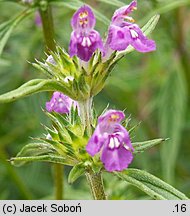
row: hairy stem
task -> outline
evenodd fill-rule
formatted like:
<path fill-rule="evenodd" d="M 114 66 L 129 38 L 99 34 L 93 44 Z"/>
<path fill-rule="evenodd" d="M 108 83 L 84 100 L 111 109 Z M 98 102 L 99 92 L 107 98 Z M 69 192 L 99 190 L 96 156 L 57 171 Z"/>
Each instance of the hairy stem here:
<path fill-rule="evenodd" d="M 50 5 L 46 5 L 46 7 L 42 7 L 39 9 L 40 15 L 42 22 L 43 31 L 45 44 L 47 49 L 47 52 L 54 51 L 56 50 L 56 47 L 54 37 L 54 29 L 52 13 L 52 9 Z M 55 193 L 55 199 L 59 200 L 63 199 L 63 184 L 64 180 L 63 173 L 63 165 L 57 164 L 55 164 L 54 167 L 54 175 Z"/>
<path fill-rule="evenodd" d="M 87 100 L 83 101 L 78 101 L 79 106 L 80 110 L 80 114 L 83 125 L 87 128 L 87 132 L 90 137 L 92 132 L 92 126 L 91 128 L 92 122 L 92 98 L 88 98 Z"/>
<path fill-rule="evenodd" d="M 92 195 L 95 200 L 106 200 L 106 196 L 104 190 L 103 182 L 101 172 L 95 173 L 91 170 L 87 171 L 89 172 L 86 172 L 86 177 L 91 190 Z"/>
<path fill-rule="evenodd" d="M 92 195 L 95 200 L 105 200 L 106 198 L 102 179 L 101 172 L 94 173 L 92 169 L 89 169 L 86 173 L 86 177 L 90 187 Z M 82 122 L 82 124 L 86 127 L 89 138 L 90 137 L 92 133 L 92 118 L 93 120 L 92 113 L 92 98 L 88 98 L 87 100 L 83 101 L 78 101 L 79 106 L 80 110 L 80 114 Z"/>

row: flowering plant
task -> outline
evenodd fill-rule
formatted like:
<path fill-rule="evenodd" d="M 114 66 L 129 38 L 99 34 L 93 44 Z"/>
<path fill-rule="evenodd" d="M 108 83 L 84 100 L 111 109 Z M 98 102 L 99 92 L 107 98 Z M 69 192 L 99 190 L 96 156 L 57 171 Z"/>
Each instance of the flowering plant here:
<path fill-rule="evenodd" d="M 10 102 L 32 94 L 44 91 L 49 91 L 54 92 L 52 98 L 46 104 L 46 108 L 44 112 L 52 121 L 52 127 L 44 126 L 46 132 L 45 137 L 37 138 L 33 138 L 33 142 L 27 145 L 14 157 L 10 159 L 11 163 L 17 167 L 31 161 L 45 161 L 58 164 L 72 166 L 68 179 L 71 184 L 83 174 L 85 174 L 91 189 L 94 199 L 106 199 L 102 178 L 102 172 L 108 172 L 117 176 L 121 179 L 134 185 L 149 195 L 154 199 L 188 199 L 185 195 L 161 180 L 144 171 L 127 167 L 132 163 L 134 155 L 144 151 L 155 145 L 165 141 L 165 139 L 158 139 L 134 143 L 130 135 L 133 128 L 129 128 L 130 117 L 125 118 L 125 114 L 122 110 L 107 109 L 97 118 L 95 110 L 93 106 L 93 97 L 97 95 L 103 88 L 111 72 L 120 59 L 133 50 L 143 53 L 155 51 L 156 47 L 155 42 L 147 37 L 147 33 L 151 33 L 157 23 L 159 16 L 157 15 L 151 18 L 147 24 L 141 29 L 128 14 L 137 9 L 137 1 L 135 0 L 128 5 L 122 7 L 115 11 L 112 17 L 108 30 L 106 40 L 102 39 L 100 34 L 95 28 L 96 21 L 94 13 L 90 6 L 86 5 L 82 5 L 74 14 L 71 20 L 72 30 L 69 47 L 69 52 L 57 45 L 52 37 L 51 32 L 47 34 L 48 19 L 46 19 L 49 9 L 49 1 L 45 1 L 45 7 L 42 1 L 23 1 L 21 2 L 35 8 L 39 8 L 45 35 L 46 42 L 48 47 L 47 58 L 44 62 L 37 60 L 32 65 L 45 74 L 47 78 L 31 80 L 17 89 L 0 96 L 0 102 Z"/>

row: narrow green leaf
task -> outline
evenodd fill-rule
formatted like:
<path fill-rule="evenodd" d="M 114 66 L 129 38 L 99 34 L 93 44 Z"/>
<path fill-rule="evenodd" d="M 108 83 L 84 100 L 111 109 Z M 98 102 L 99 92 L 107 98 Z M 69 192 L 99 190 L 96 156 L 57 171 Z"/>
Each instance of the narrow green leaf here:
<path fill-rule="evenodd" d="M 14 90 L 4 94 L 0 95 L 0 103 L 4 103 L 11 102 L 24 97 L 40 92 L 47 91 L 59 91 L 65 93 L 66 95 L 70 95 L 70 93 L 68 89 L 62 85 L 58 81 L 47 79 L 34 79 L 24 84 L 18 88 Z"/>
<path fill-rule="evenodd" d="M 181 140 L 183 136 L 182 131 L 184 127 L 184 123 L 186 120 L 186 114 L 188 97 L 187 88 L 187 81 L 183 74 L 184 72 L 182 68 L 178 65 L 177 61 L 172 64 L 170 70 L 172 70 L 168 75 L 166 81 L 161 89 L 157 106 L 159 110 L 159 120 L 160 118 L 159 124 L 160 132 L 161 136 L 166 136 L 170 138 L 168 144 L 161 147 L 161 156 L 162 170 L 164 179 L 168 182 L 173 183 L 175 179 L 175 171 L 178 154 L 180 149 L 180 145 L 182 145 Z"/>
<path fill-rule="evenodd" d="M 52 78 L 53 76 L 51 72 L 47 70 L 43 65 L 42 67 L 42 63 L 38 61 L 36 62 L 38 63 L 32 63 L 32 67 L 33 66 L 38 70 L 45 74 L 48 78 Z"/>
<path fill-rule="evenodd" d="M 159 200 L 186 200 L 189 198 L 188 197 L 170 185 L 158 178 L 148 173 L 148 172 L 136 169 L 130 169 L 130 168 L 125 171 L 121 172 L 115 172 L 115 176 L 116 175 L 123 180 L 128 182 L 141 190 L 147 194 L 154 199 Z"/>
<path fill-rule="evenodd" d="M 156 26 L 159 20 L 160 16 L 161 15 L 157 14 L 155 15 L 151 18 L 150 19 L 142 28 L 142 30 L 146 36 L 152 33 Z"/>
<path fill-rule="evenodd" d="M 122 125 L 127 129 L 131 120 L 131 115 L 130 115 L 123 121 Z"/>
<path fill-rule="evenodd" d="M 32 9 L 28 9 L 23 11 L 18 15 L 14 18 L 1 24 L 0 27 L 0 56 L 2 53 L 3 49 L 5 46 L 12 32 L 17 25 L 25 18 L 31 14 L 34 10 L 33 7 Z"/>
<path fill-rule="evenodd" d="M 21 150 L 17 155 L 17 157 L 33 156 L 40 155 L 46 153 L 51 153 L 55 152 L 55 150 L 51 145 L 44 143 L 32 143 L 28 144 L 21 149 Z"/>
<path fill-rule="evenodd" d="M 71 184 L 75 182 L 83 173 L 84 175 L 85 169 L 85 168 L 83 164 L 84 163 L 80 163 L 76 165 L 75 165 L 70 172 L 68 178 L 68 182 Z"/>
<path fill-rule="evenodd" d="M 19 0 L 0 0 L 0 4 L 2 2 L 9 2 L 18 3 Z"/>
<path fill-rule="evenodd" d="M 52 153 L 55 153 L 56 151 L 51 145 L 44 143 L 32 143 L 28 144 L 22 148 L 20 152 L 19 152 L 15 158 L 26 157 L 26 158 L 29 157 L 35 157 L 41 155 Z M 27 162 L 23 161 L 19 161 L 19 159 L 16 164 L 13 165 L 20 166 L 21 166 L 25 164 Z"/>
<path fill-rule="evenodd" d="M 14 157 L 10 159 L 11 164 L 15 166 L 20 166 L 26 163 L 31 162 L 43 161 L 45 162 L 58 163 L 60 164 L 72 166 L 75 165 L 76 162 L 74 162 L 67 159 L 69 158 L 64 158 L 64 157 L 51 154 L 51 155 L 32 156 L 30 157 Z"/>
<path fill-rule="evenodd" d="M 77 135 L 74 134 L 73 131 L 68 128 L 68 131 L 67 129 L 69 136 L 70 134 L 70 136 L 73 142 L 74 141 L 78 139 Z"/>
<path fill-rule="evenodd" d="M 75 110 L 76 108 L 72 105 L 74 104 L 72 104 L 69 115 L 70 119 L 70 123 L 73 125 L 75 124 Z"/>
<path fill-rule="evenodd" d="M 97 1 L 101 2 L 111 5 L 118 7 L 121 7 L 126 5 L 126 4 L 118 0 L 110 0 L 112 1 L 108 0 L 99 0 Z"/>
<path fill-rule="evenodd" d="M 61 114 L 54 112 L 56 113 L 52 113 L 52 114 L 54 118 L 55 123 L 57 121 L 62 128 L 66 128 L 66 127 L 71 125 L 69 121 L 69 120 L 68 116 L 65 116 Z M 48 116 L 48 113 L 47 114 Z"/>
<path fill-rule="evenodd" d="M 143 152 L 148 149 L 163 142 L 167 140 L 168 139 L 164 139 L 160 138 L 158 139 L 150 140 L 141 142 L 137 142 L 133 143 L 132 144 L 134 148 L 134 154 L 140 153 Z"/>
<path fill-rule="evenodd" d="M 94 9 L 93 10 L 97 19 L 98 20 L 103 23 L 103 24 L 108 25 L 110 24 L 110 20 L 108 18 L 98 11 Z"/>
<path fill-rule="evenodd" d="M 52 120 L 53 124 L 53 126 L 56 130 L 58 134 L 60 140 L 65 143 L 66 142 L 70 143 L 71 141 L 72 143 L 72 140 L 66 128 L 67 128 L 68 125 L 69 127 L 69 123 L 66 118 L 62 115 L 58 113 L 50 113 L 45 111 L 45 114 Z"/>
<path fill-rule="evenodd" d="M 136 131 L 139 126 L 140 126 L 141 122 L 139 122 L 139 123 L 130 128 L 128 131 L 130 135 Z"/>
<path fill-rule="evenodd" d="M 56 150 L 56 154 L 57 152 L 58 154 L 68 158 L 74 161 L 75 160 L 75 156 L 74 149 L 73 149 L 71 144 L 69 143 L 64 142 L 64 144 L 62 141 L 58 141 L 44 138 L 35 138 L 35 140 L 39 140 L 49 144 Z"/>
<path fill-rule="evenodd" d="M 58 131 L 57 133 L 56 129 L 53 130 L 44 125 L 43 126 L 47 132 L 47 134 L 49 134 L 51 136 L 53 140 L 58 140 L 59 138 Z"/>
<path fill-rule="evenodd" d="M 150 10 L 150 12 L 147 16 L 143 18 L 142 22 L 155 14 L 163 14 L 175 9 L 179 7 L 180 7 L 190 4 L 190 1 L 188 0 L 171 0 L 169 1 L 164 1 L 159 4 L 158 5 L 156 9 L 154 10 Z"/>
<path fill-rule="evenodd" d="M 7 26 L 8 28 L 10 24 L 11 26 L 11 24 L 13 21 L 13 20 L 10 20 L 6 21 L 0 24 L 0 35 L 1 35 L 3 31 L 7 29 Z"/>

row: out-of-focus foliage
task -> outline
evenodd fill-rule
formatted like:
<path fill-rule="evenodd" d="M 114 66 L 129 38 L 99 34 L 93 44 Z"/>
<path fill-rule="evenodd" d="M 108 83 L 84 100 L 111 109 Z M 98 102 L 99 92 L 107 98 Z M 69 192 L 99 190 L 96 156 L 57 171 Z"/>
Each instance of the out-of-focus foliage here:
<path fill-rule="evenodd" d="M 153 139 L 159 137 L 170 138 L 167 142 L 153 148 L 145 153 L 137 154 L 134 161 L 130 167 L 136 167 L 148 171 L 176 187 L 190 197 L 190 165 L 189 161 L 190 151 L 189 143 L 190 139 L 189 131 L 190 127 L 189 103 L 190 87 L 190 28 L 189 21 L 190 17 L 189 0 L 138 0 L 138 10 L 132 15 L 141 26 L 155 13 L 160 13 L 161 17 L 158 25 L 151 36 L 157 42 L 157 52 L 145 54 L 133 52 L 124 57 L 115 68 L 104 89 L 95 99 L 95 105 L 99 114 L 109 102 L 111 108 L 126 109 L 127 114 L 132 116 L 133 124 L 142 123 L 135 130 L 132 135 L 133 142 Z M 8 104 L 0 105 L 0 199 L 52 199 L 54 191 L 53 184 L 53 171 L 50 164 L 40 163 L 29 164 L 19 168 L 11 166 L 7 159 L 15 155 L 29 141 L 29 137 L 42 136 L 43 130 L 39 123 L 48 124 L 47 119 L 41 109 L 49 98 L 48 94 L 42 93 L 37 95 Z M 35 58 L 39 59 L 46 58 L 44 54 L 43 36 L 41 27 L 35 25 L 35 13 L 33 13 L 17 24 L 13 30 L 0 58 L 0 94 L 14 89 L 32 78 L 43 78 L 28 62 L 34 62 Z M 70 19 L 74 11 L 69 2 L 75 3 L 77 1 L 57 1 L 52 1 L 56 40 L 60 46 L 67 48 L 71 32 Z M 106 174 L 105 179 L 105 188 L 110 199 L 150 199 L 132 186 Z M 96 27 L 104 36 L 108 27 L 105 22 L 110 19 L 115 9 L 130 1 L 87 0 L 81 1 L 89 4 L 104 17 L 104 23 L 98 18 Z M 68 184 L 65 177 L 65 199 L 91 199 L 85 178 L 78 179 L 72 186 Z M 0 4 L 0 25 L 15 17 L 11 15 L 22 13 L 26 8 L 16 3 L 3 1 Z M 65 176 L 68 176 L 69 168 L 65 166 Z"/>

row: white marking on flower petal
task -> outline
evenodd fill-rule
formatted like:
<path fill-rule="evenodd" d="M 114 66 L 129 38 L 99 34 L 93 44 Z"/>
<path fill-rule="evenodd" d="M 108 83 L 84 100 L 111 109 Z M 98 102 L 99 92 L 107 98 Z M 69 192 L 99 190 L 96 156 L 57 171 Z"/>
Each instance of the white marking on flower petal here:
<path fill-rule="evenodd" d="M 92 43 L 91 42 L 89 38 L 88 37 L 84 37 L 81 44 L 83 47 L 87 46 L 87 47 L 91 46 Z"/>
<path fill-rule="evenodd" d="M 84 37 L 81 44 L 83 47 L 86 46 L 86 37 Z"/>
<path fill-rule="evenodd" d="M 115 146 L 117 149 L 120 145 L 120 144 L 119 140 L 115 137 L 114 142 L 115 140 Z"/>
<path fill-rule="evenodd" d="M 63 102 L 62 98 L 60 98 L 59 97 L 58 102 Z"/>
<path fill-rule="evenodd" d="M 109 147 L 111 149 L 118 148 L 120 145 L 120 143 L 117 137 L 112 137 L 110 138 Z"/>
<path fill-rule="evenodd" d="M 88 47 L 92 45 L 90 44 L 92 44 L 90 39 L 88 37 L 87 39 L 87 45 Z"/>
<path fill-rule="evenodd" d="M 114 142 L 114 138 L 110 138 L 109 147 L 109 148 L 113 149 L 115 147 Z"/>
<path fill-rule="evenodd" d="M 131 29 L 130 31 L 132 38 L 138 38 L 138 34 L 135 30 Z"/>
<path fill-rule="evenodd" d="M 132 149 L 124 143 L 123 142 L 123 147 L 127 150 L 131 152 L 132 152 Z"/>
<path fill-rule="evenodd" d="M 124 147 L 126 150 L 130 150 L 130 148 L 126 145 L 124 145 Z"/>

